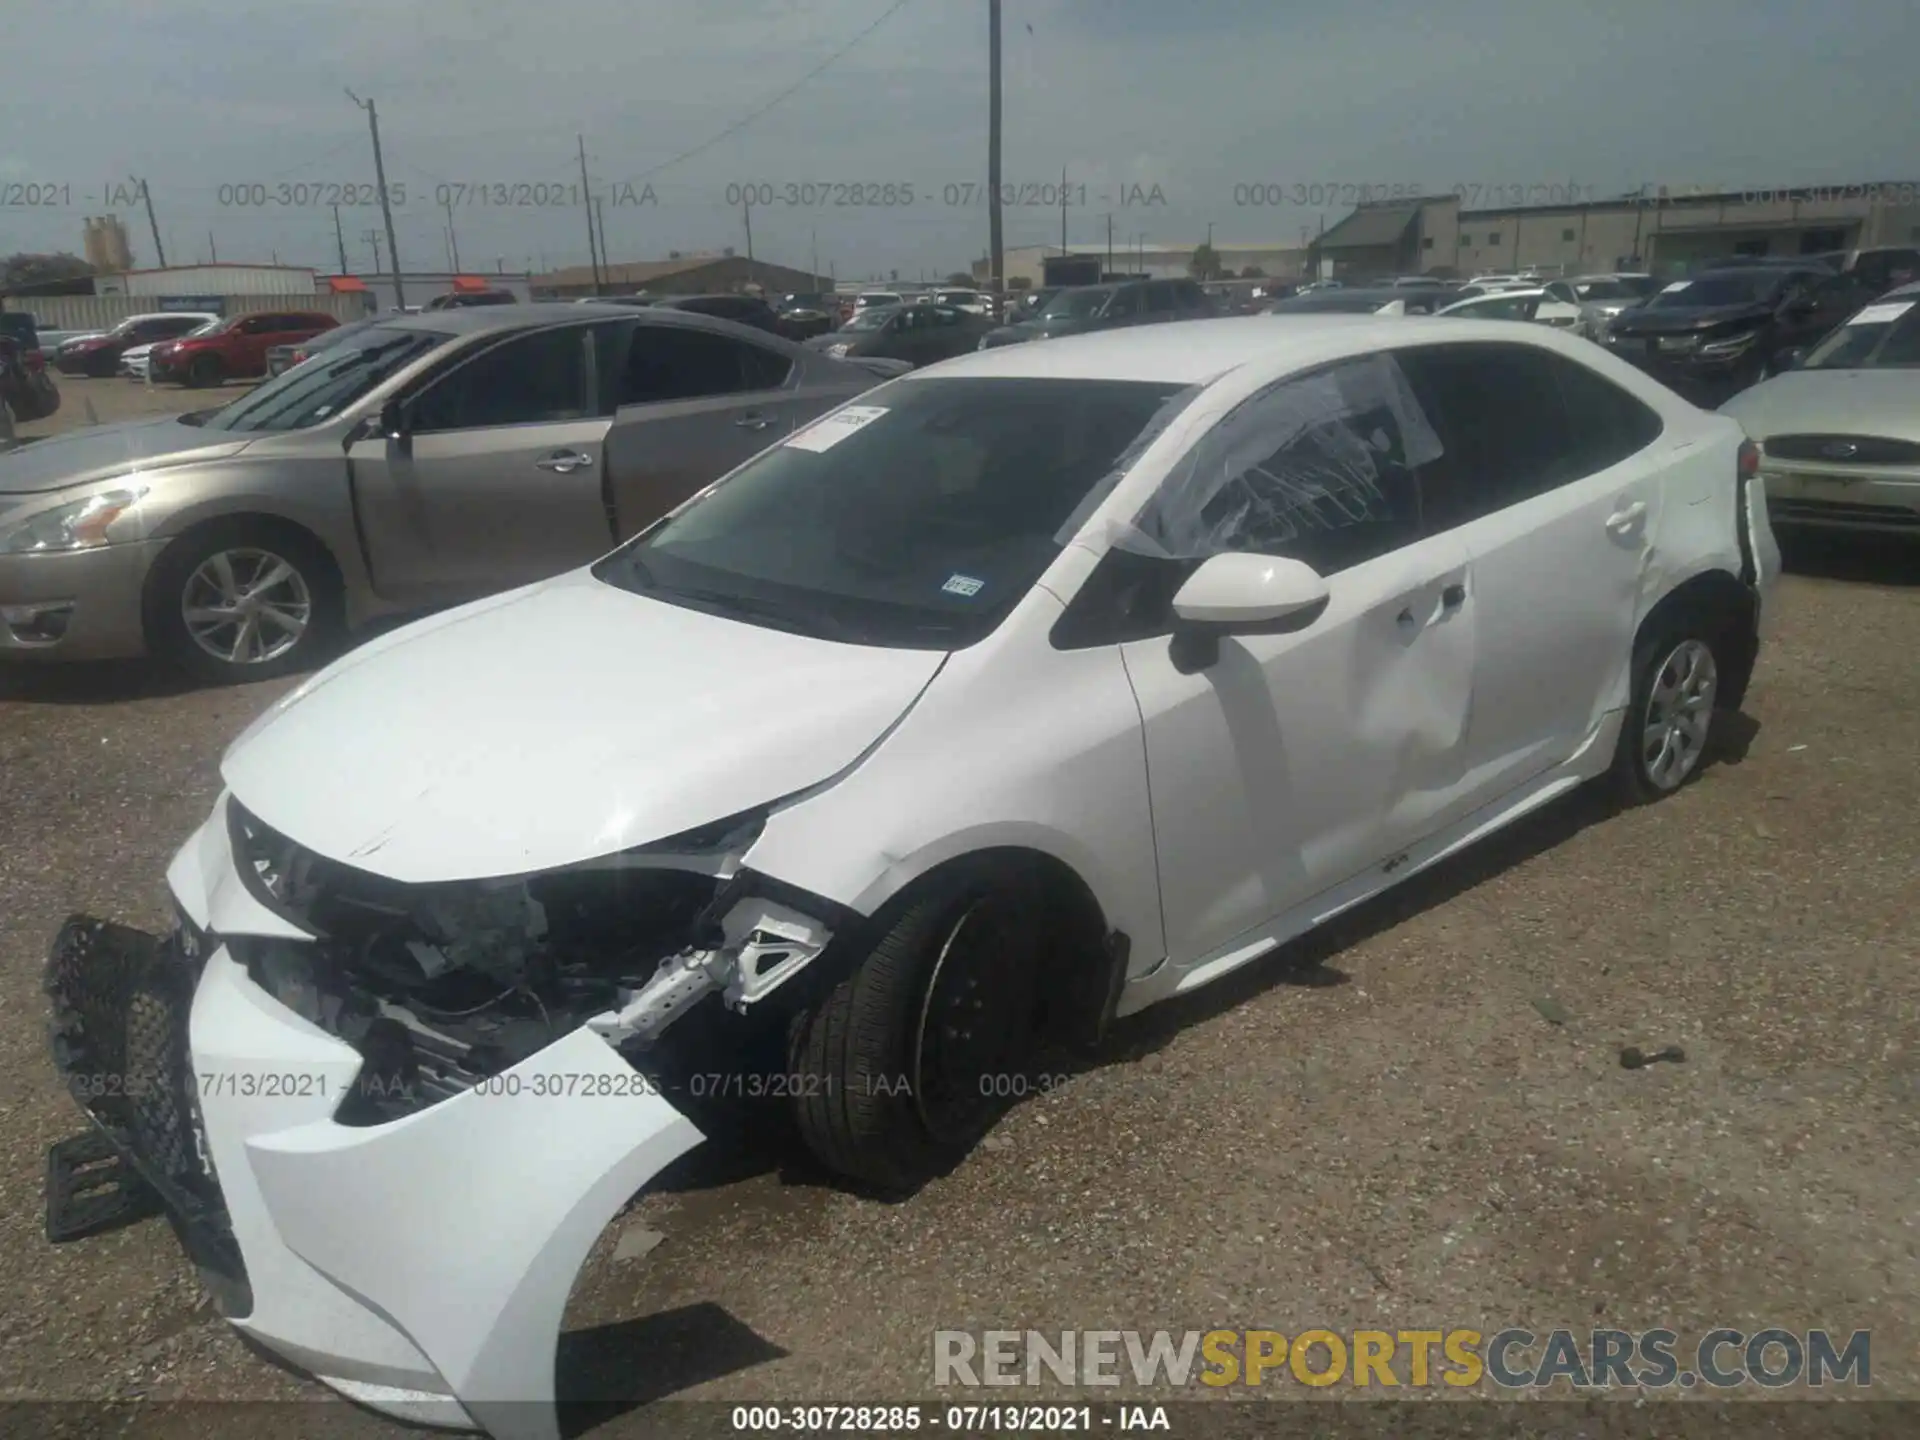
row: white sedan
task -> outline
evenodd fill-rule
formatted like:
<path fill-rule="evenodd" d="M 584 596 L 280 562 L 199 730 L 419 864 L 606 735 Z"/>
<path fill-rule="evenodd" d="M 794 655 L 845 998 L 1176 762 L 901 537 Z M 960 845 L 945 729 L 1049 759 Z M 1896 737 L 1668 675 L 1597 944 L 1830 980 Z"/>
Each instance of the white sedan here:
<path fill-rule="evenodd" d="M 1044 1036 L 1097 1040 L 1111 1020 L 1213 982 L 1581 784 L 1608 776 L 1630 800 L 1665 797 L 1696 775 L 1718 711 L 1741 703 L 1778 554 L 1742 432 L 1593 346 L 1543 327 L 1306 315 L 1181 323 L 983 351 L 903 376 L 780 441 L 593 566 L 429 618 L 365 644 L 277 701 L 226 753 L 216 807 L 168 871 L 180 928 L 164 941 L 93 921 L 69 922 L 48 962 L 62 1064 L 105 1138 L 175 1211 L 234 1326 L 351 1397 L 399 1414 L 552 1438 L 555 1338 L 579 1264 L 627 1199 L 703 1136 L 694 1118 L 726 1096 L 781 1097 L 825 1168 L 897 1192 L 958 1163 L 1026 1086 Z M 109 1093 L 86 1081 L 108 1055 L 128 1075 Z"/>
<path fill-rule="evenodd" d="M 1555 298 L 1543 288 L 1501 290 L 1460 300 L 1437 311 L 1437 315 L 1486 320 L 1527 320 L 1562 329 L 1576 330 L 1582 317 L 1581 307 Z"/>

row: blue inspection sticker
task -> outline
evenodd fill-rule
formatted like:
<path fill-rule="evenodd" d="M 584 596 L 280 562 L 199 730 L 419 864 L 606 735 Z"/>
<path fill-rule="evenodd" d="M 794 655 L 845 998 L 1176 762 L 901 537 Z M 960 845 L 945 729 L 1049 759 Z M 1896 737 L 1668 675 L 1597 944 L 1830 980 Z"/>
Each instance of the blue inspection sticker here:
<path fill-rule="evenodd" d="M 950 576 L 941 587 L 944 592 L 967 597 L 975 596 L 983 587 L 984 581 L 978 578 L 956 573 Z"/>

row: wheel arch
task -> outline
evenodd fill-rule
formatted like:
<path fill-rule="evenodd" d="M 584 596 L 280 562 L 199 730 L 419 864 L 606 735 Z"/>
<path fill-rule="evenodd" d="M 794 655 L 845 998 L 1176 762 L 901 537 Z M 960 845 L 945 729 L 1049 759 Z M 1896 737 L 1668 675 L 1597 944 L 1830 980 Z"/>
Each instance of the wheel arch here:
<path fill-rule="evenodd" d="M 1685 621 L 1704 620 L 1710 624 L 1716 652 L 1723 667 L 1716 708 L 1737 709 L 1743 701 L 1757 657 L 1756 628 L 1756 596 L 1736 576 L 1722 569 L 1711 568 L 1693 574 L 1676 585 L 1648 610 L 1635 635 L 1635 649 L 1646 637 Z"/>
<path fill-rule="evenodd" d="M 310 526 L 285 514 L 263 509 L 240 508 L 201 514 L 187 520 L 165 537 L 167 542 L 162 554 L 215 530 L 250 526 L 294 537 L 326 565 L 337 596 L 344 601 L 347 590 L 347 580 L 340 559 L 330 544 Z M 156 605 L 161 603 L 154 588 L 155 577 L 161 573 L 157 564 L 150 562 L 142 586 L 141 604 L 143 639 L 151 652 L 155 640 Z"/>

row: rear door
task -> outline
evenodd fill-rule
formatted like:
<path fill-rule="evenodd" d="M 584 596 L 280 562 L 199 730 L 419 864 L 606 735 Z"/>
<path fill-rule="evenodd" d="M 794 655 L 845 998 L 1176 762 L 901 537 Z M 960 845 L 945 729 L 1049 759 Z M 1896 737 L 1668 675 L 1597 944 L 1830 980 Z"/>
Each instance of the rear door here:
<path fill-rule="evenodd" d="M 348 451 L 356 503 L 377 588 L 385 596 L 424 604 L 464 599 L 538 580 L 592 560 L 610 547 L 610 529 L 600 487 L 610 417 L 602 403 L 591 324 L 574 324 L 509 334 L 500 340 L 480 342 L 401 403 L 408 433 L 403 441 L 365 439 Z"/>
<path fill-rule="evenodd" d="M 1430 533 L 1457 533 L 1467 551 L 1476 628 L 1476 653 L 1461 802 L 1456 814 L 1489 802 L 1576 754 L 1623 696 L 1641 585 L 1659 520 L 1662 422 L 1653 411 L 1603 377 L 1562 355 L 1526 344 L 1476 343 L 1427 346 L 1399 352 L 1403 369 L 1443 442 L 1442 454 L 1421 472 L 1423 522 Z"/>
<path fill-rule="evenodd" d="M 617 408 L 608 444 L 608 503 L 620 539 L 636 533 L 703 488 L 814 417 L 869 386 L 872 376 L 773 340 L 767 342 L 692 326 L 637 318 L 602 351 L 604 368 L 617 382 Z"/>

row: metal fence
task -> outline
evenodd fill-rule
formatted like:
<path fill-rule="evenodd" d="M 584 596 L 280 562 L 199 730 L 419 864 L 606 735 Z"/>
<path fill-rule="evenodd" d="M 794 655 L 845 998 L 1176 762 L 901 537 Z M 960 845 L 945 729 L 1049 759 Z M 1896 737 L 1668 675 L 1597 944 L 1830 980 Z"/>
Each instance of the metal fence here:
<path fill-rule="evenodd" d="M 170 309 L 198 309 L 204 307 L 177 302 L 167 303 L 153 296 L 74 296 L 46 297 L 12 296 L 0 302 L 1 309 L 32 314 L 39 328 L 61 330 L 108 329 L 130 316 Z M 219 297 L 219 313 L 230 316 L 261 311 L 306 310 L 328 313 L 343 323 L 362 318 L 368 311 L 366 295 L 329 293 L 298 295 L 232 295 Z"/>

